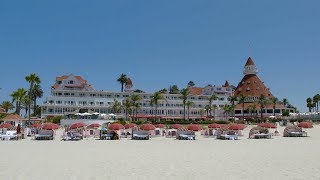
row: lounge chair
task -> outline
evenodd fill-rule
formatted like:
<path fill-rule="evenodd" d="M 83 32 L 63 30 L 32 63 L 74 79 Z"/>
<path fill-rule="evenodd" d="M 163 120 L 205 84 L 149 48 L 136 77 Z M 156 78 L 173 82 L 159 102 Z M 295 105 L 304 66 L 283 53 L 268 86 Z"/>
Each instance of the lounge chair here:
<path fill-rule="evenodd" d="M 35 138 L 35 140 L 53 140 L 54 138 L 54 131 L 52 130 L 41 130 L 34 136 Z"/>
<path fill-rule="evenodd" d="M 176 139 L 177 138 L 179 140 L 195 140 L 195 136 L 194 132 L 190 131 L 178 131 Z"/>
<path fill-rule="evenodd" d="M 149 132 L 147 131 L 133 131 L 132 136 L 132 140 L 149 140 L 150 138 Z"/>
<path fill-rule="evenodd" d="M 217 139 L 226 140 L 237 140 L 239 139 L 237 133 L 233 131 L 220 129 L 220 130 L 217 131 Z"/>
<path fill-rule="evenodd" d="M 285 137 L 307 137 L 307 132 L 303 131 L 302 128 L 301 128 L 297 126 L 287 126 L 289 127 L 285 128 L 283 135 Z"/>
<path fill-rule="evenodd" d="M 66 136 L 63 137 L 63 140 L 66 141 L 76 141 L 81 140 L 83 139 L 83 135 L 82 137 L 81 133 L 77 132 L 67 132 Z"/>
<path fill-rule="evenodd" d="M 6 131 L 5 133 L 1 134 L 1 139 L 4 140 L 18 140 L 18 136 L 16 131 Z"/>

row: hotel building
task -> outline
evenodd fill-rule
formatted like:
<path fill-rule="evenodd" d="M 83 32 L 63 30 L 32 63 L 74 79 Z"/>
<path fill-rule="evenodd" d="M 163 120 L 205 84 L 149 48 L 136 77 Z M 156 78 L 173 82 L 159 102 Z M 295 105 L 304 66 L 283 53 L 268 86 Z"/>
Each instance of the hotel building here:
<path fill-rule="evenodd" d="M 49 98 L 48 96 L 42 106 L 42 118 L 56 116 L 62 116 L 75 113 L 81 110 L 86 110 L 103 114 L 108 114 L 112 113 L 112 107 L 115 100 L 122 103 L 127 98 L 134 94 L 141 96 L 140 107 L 138 113 L 138 117 L 143 118 L 152 118 L 155 114 L 164 119 L 182 119 L 184 114 L 183 109 L 183 103 L 179 94 L 172 94 L 166 93 L 162 94 L 164 99 L 160 101 L 157 112 L 155 112 L 155 108 L 150 105 L 150 100 L 153 93 L 134 93 L 131 89 L 133 85 L 131 80 L 128 81 L 125 87 L 125 92 L 118 92 L 98 91 L 93 88 L 86 80 L 79 76 L 71 75 L 57 77 L 55 83 L 52 87 Z M 208 99 L 214 94 L 219 98 L 215 101 L 212 102 L 219 108 L 215 112 L 211 112 L 217 117 L 219 116 L 223 117 L 223 111 L 221 107 L 229 102 L 228 97 L 232 95 L 234 88 L 227 81 L 224 86 L 217 86 L 209 85 L 203 88 L 195 87 L 189 87 L 190 93 L 188 100 L 192 101 L 194 104 L 190 109 L 190 119 L 199 119 L 207 116 L 203 110 L 209 103 Z M 124 116 L 124 109 L 122 112 L 116 115 Z"/>

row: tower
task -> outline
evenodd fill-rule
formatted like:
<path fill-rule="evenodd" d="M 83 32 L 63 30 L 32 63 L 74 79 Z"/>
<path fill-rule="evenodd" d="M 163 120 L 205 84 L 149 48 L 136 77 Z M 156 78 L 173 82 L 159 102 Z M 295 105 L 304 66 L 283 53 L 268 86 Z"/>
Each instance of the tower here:
<path fill-rule="evenodd" d="M 255 64 L 251 58 L 252 57 L 249 57 L 244 67 L 244 71 L 243 74 L 246 75 L 254 75 L 258 74 L 258 70 Z"/>

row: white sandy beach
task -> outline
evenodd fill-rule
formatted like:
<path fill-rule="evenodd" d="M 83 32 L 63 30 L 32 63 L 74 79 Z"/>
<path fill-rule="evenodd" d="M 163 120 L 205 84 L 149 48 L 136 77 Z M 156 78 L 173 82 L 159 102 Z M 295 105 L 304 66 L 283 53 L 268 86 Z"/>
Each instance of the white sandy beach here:
<path fill-rule="evenodd" d="M 181 141 L 159 137 L 146 141 L 135 141 L 124 139 L 117 141 L 102 141 L 91 139 L 87 139 L 77 142 L 64 142 L 57 136 L 55 141 L 34 141 L 29 139 L 18 141 L 0 141 L 1 152 L 0 171 L 0 179 L 25 180 L 56 180 L 60 179 L 79 180 L 112 179 L 135 179 L 139 180 L 150 179 L 168 180 L 175 179 L 264 179 L 268 180 L 285 179 L 320 179 L 319 151 L 320 147 L 320 127 L 316 126 L 312 129 L 306 129 L 310 137 L 302 138 L 286 138 L 279 136 L 269 140 L 252 140 L 247 138 L 249 127 L 244 131 L 245 136 L 237 141 L 224 141 L 207 138 L 197 137 L 197 141 Z M 281 134 L 284 128 L 279 128 Z"/>

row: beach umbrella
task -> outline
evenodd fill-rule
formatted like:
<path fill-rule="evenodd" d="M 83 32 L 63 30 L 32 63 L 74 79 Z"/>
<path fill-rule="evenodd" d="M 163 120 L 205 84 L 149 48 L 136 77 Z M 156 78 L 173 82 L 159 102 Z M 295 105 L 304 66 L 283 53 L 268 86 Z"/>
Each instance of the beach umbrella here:
<path fill-rule="evenodd" d="M 258 126 L 270 129 L 270 128 L 274 129 L 277 128 L 277 125 L 276 125 L 272 123 L 261 123 L 263 124 L 259 124 Z"/>
<path fill-rule="evenodd" d="M 59 129 L 59 125 L 52 123 L 45 123 L 47 124 L 43 124 L 41 128 L 45 130 L 55 130 Z"/>
<path fill-rule="evenodd" d="M 179 129 L 183 127 L 181 124 L 175 124 L 170 126 L 172 127 L 170 128 L 175 129 Z"/>
<path fill-rule="evenodd" d="M 100 115 L 100 113 L 96 112 L 94 113 L 92 114 L 94 115 Z"/>
<path fill-rule="evenodd" d="M 312 123 L 308 122 L 300 122 L 298 125 L 298 127 L 305 128 L 305 129 L 309 128 L 313 128 L 313 127 Z"/>
<path fill-rule="evenodd" d="M 8 129 L 13 127 L 14 126 L 8 123 L 3 123 L 5 124 L 1 124 L 0 127 L 1 128 L 7 128 Z"/>
<path fill-rule="evenodd" d="M 165 128 L 165 125 L 163 124 L 158 124 L 156 125 L 155 126 L 155 127 L 160 128 Z"/>
<path fill-rule="evenodd" d="M 95 124 L 89 124 L 91 125 L 87 126 L 87 128 L 92 129 L 98 128 L 102 125 L 98 124 L 94 123 Z"/>
<path fill-rule="evenodd" d="M 140 129 L 143 130 L 147 131 L 154 130 L 157 128 L 153 125 L 151 124 L 144 124 L 140 126 Z"/>
<path fill-rule="evenodd" d="M 125 129 L 125 128 L 122 124 L 116 123 L 114 124 L 110 124 L 108 127 L 109 130 L 117 131 L 118 130 Z"/>
<path fill-rule="evenodd" d="M 30 127 L 33 128 L 40 128 L 42 125 L 43 124 L 37 123 L 34 124 Z"/>
<path fill-rule="evenodd" d="M 244 130 L 245 129 L 245 125 L 243 124 L 232 124 L 229 128 L 229 130 Z"/>
<path fill-rule="evenodd" d="M 76 113 L 77 114 L 74 114 L 78 116 L 83 114 L 79 113 Z"/>
<path fill-rule="evenodd" d="M 137 125 L 133 123 L 128 123 L 130 124 L 126 124 L 125 127 L 124 125 L 125 129 L 129 129 L 137 126 Z"/>
<path fill-rule="evenodd" d="M 195 124 L 191 124 L 187 126 L 187 129 L 191 131 L 198 131 L 202 130 L 202 127 L 199 125 Z"/>
<path fill-rule="evenodd" d="M 111 113 L 111 114 L 108 115 L 110 116 L 116 116 L 116 115 Z"/>
<path fill-rule="evenodd" d="M 211 124 L 207 126 L 209 127 L 207 128 L 214 129 L 218 129 L 222 127 L 220 124 Z"/>
<path fill-rule="evenodd" d="M 70 129 L 76 129 L 85 127 L 87 125 L 85 123 L 79 122 L 80 123 L 75 123 L 70 126 Z"/>

